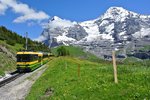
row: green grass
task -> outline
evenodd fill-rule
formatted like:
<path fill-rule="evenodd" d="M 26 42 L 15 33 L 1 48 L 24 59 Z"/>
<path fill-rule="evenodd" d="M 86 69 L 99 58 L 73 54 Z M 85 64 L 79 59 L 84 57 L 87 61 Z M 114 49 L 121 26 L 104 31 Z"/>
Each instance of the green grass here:
<path fill-rule="evenodd" d="M 150 67 L 150 60 L 148 59 L 143 59 L 143 60 L 133 57 L 129 57 L 127 58 L 122 62 L 124 65 L 133 66 L 139 66 L 146 67 Z"/>
<path fill-rule="evenodd" d="M 65 49 L 69 51 L 69 56 L 74 57 L 76 57 L 80 59 L 84 59 L 94 62 L 99 62 L 103 61 L 103 60 L 88 52 L 82 51 L 84 50 L 79 47 L 69 46 L 63 46 Z M 59 55 L 57 53 L 57 50 L 59 47 L 55 48 L 52 48 L 52 52 L 55 56 Z"/>
<path fill-rule="evenodd" d="M 6 43 L 6 41 L 4 41 L 0 40 L 0 45 L 2 45 L 6 47 L 6 48 L 10 50 L 10 52 L 15 53 L 20 50 L 23 49 L 23 44 L 19 44 L 17 43 L 13 46 Z"/>
<path fill-rule="evenodd" d="M 142 48 L 139 50 L 148 51 L 150 50 L 150 45 L 147 45 Z"/>
<path fill-rule="evenodd" d="M 1 52 L 0 53 L 1 57 L 0 55 L 0 63 L 1 61 L 0 66 L 0 75 L 4 75 L 4 72 L 7 71 L 15 70 L 16 68 L 16 63 L 13 59 L 9 57 L 5 54 Z"/>
<path fill-rule="evenodd" d="M 48 68 L 44 74 L 38 79 L 32 87 L 32 88 L 29 94 L 26 98 L 26 100 L 149 100 L 150 98 L 150 68 L 148 67 L 144 67 L 138 64 L 134 66 L 124 64 L 118 65 L 118 77 L 119 83 L 115 84 L 113 80 L 113 68 L 111 64 L 105 62 L 101 63 L 97 63 L 86 60 L 82 60 L 77 58 L 65 57 L 59 57 L 52 60 L 48 63 Z M 78 78 L 78 67 L 80 64 L 80 75 Z"/>
<path fill-rule="evenodd" d="M 16 69 L 16 61 L 13 59 L 8 55 L 6 53 L 0 52 L 0 56 L 1 54 L 0 59 L 0 75 L 4 75 L 5 71 L 11 71 Z M 10 51 L 13 55 L 15 57 L 16 52 L 20 50 L 21 49 L 23 49 L 23 45 L 21 44 L 15 44 L 14 46 L 8 45 L 5 41 L 1 41 L 0 39 L 0 45 L 1 45 L 7 49 L 9 53 Z"/>

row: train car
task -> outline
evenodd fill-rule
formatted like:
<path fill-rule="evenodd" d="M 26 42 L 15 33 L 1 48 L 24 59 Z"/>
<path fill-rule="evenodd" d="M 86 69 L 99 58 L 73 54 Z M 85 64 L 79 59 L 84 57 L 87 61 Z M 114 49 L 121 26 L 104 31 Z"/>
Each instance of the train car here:
<path fill-rule="evenodd" d="M 20 52 L 17 52 L 17 57 L 16 55 L 17 61 L 17 71 L 22 72 L 28 72 L 32 71 L 36 69 L 47 62 L 48 62 L 50 54 L 50 53 L 35 52 L 29 51 L 24 51 Z"/>

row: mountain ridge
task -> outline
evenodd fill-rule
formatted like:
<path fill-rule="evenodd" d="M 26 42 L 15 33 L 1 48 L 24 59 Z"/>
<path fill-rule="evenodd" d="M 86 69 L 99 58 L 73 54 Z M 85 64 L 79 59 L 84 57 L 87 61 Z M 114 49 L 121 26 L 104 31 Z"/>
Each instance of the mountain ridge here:
<path fill-rule="evenodd" d="M 97 18 L 96 19 L 82 22 L 72 22 L 68 20 L 59 18 L 60 17 L 55 16 L 50 20 L 49 21 L 47 25 L 40 36 L 44 38 L 43 40 L 38 40 L 44 43 L 50 47 L 52 47 L 60 45 L 75 45 L 83 47 L 85 50 L 90 51 L 96 54 L 97 56 L 97 53 L 95 53 L 100 51 L 97 49 L 104 51 L 103 54 L 108 51 L 110 52 L 114 48 L 118 48 L 119 50 L 118 45 L 114 47 L 113 45 L 120 44 L 122 45 L 122 47 L 126 48 L 125 46 L 129 44 L 127 43 L 131 43 L 135 40 L 136 40 L 140 41 L 147 36 L 149 41 L 150 33 L 150 16 L 148 15 L 143 15 L 135 13 L 131 11 L 129 11 L 121 7 L 110 7 L 104 14 Z M 103 49 L 97 48 L 96 50 L 94 47 L 104 47 Z M 98 53 L 100 57 L 102 53 Z M 107 51 L 103 50 L 106 49 L 107 47 Z M 106 42 L 108 43 L 103 43 Z"/>

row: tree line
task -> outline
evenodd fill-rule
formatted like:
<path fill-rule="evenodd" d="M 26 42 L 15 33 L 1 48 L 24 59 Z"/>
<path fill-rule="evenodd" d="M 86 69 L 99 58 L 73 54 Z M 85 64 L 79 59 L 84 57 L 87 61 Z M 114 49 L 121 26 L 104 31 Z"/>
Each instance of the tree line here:
<path fill-rule="evenodd" d="M 17 43 L 19 44 L 23 44 L 24 49 L 25 47 L 26 38 L 22 36 L 21 36 L 16 33 L 12 31 L 7 29 L 6 27 L 2 26 L 0 26 L 0 40 L 5 41 L 6 41 L 6 43 L 13 46 Z M 28 38 L 28 50 L 37 51 L 49 52 L 50 50 L 46 45 L 40 42 L 34 41 Z"/>

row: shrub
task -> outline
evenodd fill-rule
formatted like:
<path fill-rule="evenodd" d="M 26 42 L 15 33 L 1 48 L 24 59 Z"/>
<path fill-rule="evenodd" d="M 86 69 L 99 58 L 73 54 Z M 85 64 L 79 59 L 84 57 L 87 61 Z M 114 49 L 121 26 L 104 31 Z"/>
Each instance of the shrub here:
<path fill-rule="evenodd" d="M 6 43 L 13 46 L 17 43 L 16 42 L 15 40 L 7 40 Z"/>
<path fill-rule="evenodd" d="M 58 56 L 65 56 L 69 55 L 69 51 L 63 46 L 62 46 L 56 50 L 58 51 L 57 52 Z"/>
<path fill-rule="evenodd" d="M 4 37 L 0 37 L 0 40 L 5 40 L 5 38 Z"/>

